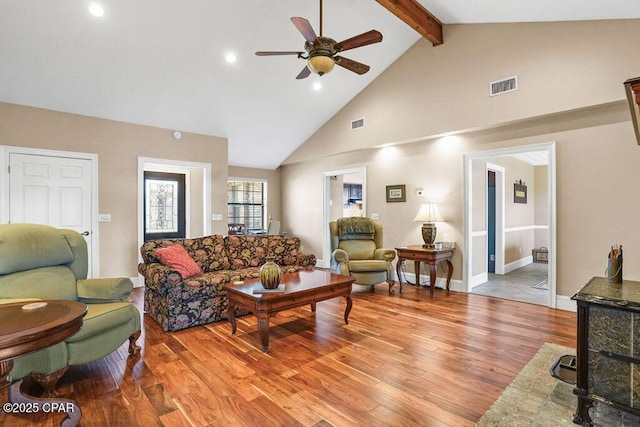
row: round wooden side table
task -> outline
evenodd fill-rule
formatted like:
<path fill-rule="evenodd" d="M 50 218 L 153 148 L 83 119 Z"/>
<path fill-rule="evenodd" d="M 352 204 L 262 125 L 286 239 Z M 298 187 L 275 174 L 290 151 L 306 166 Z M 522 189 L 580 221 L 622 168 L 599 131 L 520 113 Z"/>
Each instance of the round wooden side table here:
<path fill-rule="evenodd" d="M 81 302 L 61 300 L 50 300 L 46 301 L 32 301 L 4 304 L 0 304 L 0 382 L 4 380 L 13 367 L 13 358 L 34 352 L 56 344 L 77 333 L 83 324 L 83 318 L 87 311 L 87 306 Z M 67 416 L 62 423 L 64 427 L 77 425 L 81 416 L 80 407 L 71 399 L 60 399 L 38 398 L 26 395 L 21 391 L 22 379 L 9 385 L 9 400 L 5 412 L 66 412 Z"/>

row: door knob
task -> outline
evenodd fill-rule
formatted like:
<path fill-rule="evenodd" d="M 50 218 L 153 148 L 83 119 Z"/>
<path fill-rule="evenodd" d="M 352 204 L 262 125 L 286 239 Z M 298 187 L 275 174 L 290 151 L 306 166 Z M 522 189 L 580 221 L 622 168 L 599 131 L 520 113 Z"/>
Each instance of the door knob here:
<path fill-rule="evenodd" d="M 84 232 L 80 234 L 83 236 L 89 236 L 90 234 L 90 232 L 88 231 L 84 231 Z"/>

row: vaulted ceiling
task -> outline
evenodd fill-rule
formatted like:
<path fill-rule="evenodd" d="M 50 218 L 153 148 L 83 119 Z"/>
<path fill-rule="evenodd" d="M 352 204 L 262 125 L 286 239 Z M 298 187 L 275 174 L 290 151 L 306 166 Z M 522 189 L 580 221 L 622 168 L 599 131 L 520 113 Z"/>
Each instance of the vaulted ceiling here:
<path fill-rule="evenodd" d="M 163 128 L 229 138 L 229 165 L 274 169 L 291 153 L 419 39 L 424 37 L 388 10 L 412 3 L 408 0 L 324 0 L 323 33 L 339 41 L 372 29 L 380 31 L 384 37 L 383 42 L 349 51 L 344 56 L 371 66 L 369 73 L 358 75 L 339 67 L 322 77 L 313 74 L 305 80 L 294 79 L 306 63 L 294 56 L 256 57 L 253 52 L 261 50 L 303 50 L 304 39 L 290 21 L 293 16 L 306 17 L 317 32 L 319 25 L 318 0 L 237 0 L 222 2 L 203 0 L 180 2 L 173 0 L 95 0 L 105 9 L 104 17 L 95 17 L 88 12 L 89 1 L 0 0 L 0 101 Z M 473 0 L 416 0 L 444 24 L 446 41 L 446 24 L 462 23 L 515 22 L 640 18 L 640 2 L 581 0 L 495 0 L 484 2 Z M 231 52 L 237 60 L 229 64 L 225 59 Z"/>

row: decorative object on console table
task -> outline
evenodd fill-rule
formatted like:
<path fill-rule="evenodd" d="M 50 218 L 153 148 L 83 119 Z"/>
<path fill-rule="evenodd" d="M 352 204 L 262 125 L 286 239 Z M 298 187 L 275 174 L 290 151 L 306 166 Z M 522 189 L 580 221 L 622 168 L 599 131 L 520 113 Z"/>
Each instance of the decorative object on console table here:
<path fill-rule="evenodd" d="M 514 182 L 514 203 L 519 203 L 526 204 L 527 202 L 527 187 L 525 183 L 521 180 Z"/>
<path fill-rule="evenodd" d="M 440 214 L 436 204 L 429 202 L 421 204 L 418 212 L 413 221 L 419 221 L 423 222 L 422 229 L 422 235 L 424 242 L 423 248 L 434 248 L 434 243 L 437 232 L 437 228 L 435 222 L 443 222 L 444 220 Z"/>
<path fill-rule="evenodd" d="M 638 145 L 640 145 L 640 77 L 636 77 L 628 80 L 624 83 L 627 97 L 631 113 L 633 125 Z"/>
<path fill-rule="evenodd" d="M 623 282 L 622 275 L 622 268 L 623 258 L 622 245 L 618 244 L 612 245 L 612 247 L 610 252 L 608 256 L 607 277 L 609 283 L 619 284 Z"/>
<path fill-rule="evenodd" d="M 390 185 L 386 186 L 386 202 L 406 202 L 406 187 L 403 183 L 402 185 Z"/>
<path fill-rule="evenodd" d="M 261 266 L 260 271 L 260 281 L 262 285 L 265 289 L 277 289 L 280 284 L 281 277 L 282 273 L 280 268 L 274 261 L 275 257 L 266 257 L 266 262 Z"/>

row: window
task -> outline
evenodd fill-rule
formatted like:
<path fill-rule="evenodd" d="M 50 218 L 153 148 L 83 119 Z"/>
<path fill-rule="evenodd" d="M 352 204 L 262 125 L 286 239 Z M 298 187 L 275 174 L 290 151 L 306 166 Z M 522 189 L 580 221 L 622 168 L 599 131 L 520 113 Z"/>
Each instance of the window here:
<path fill-rule="evenodd" d="M 184 238 L 186 226 L 185 216 L 185 175 L 145 171 L 144 176 L 144 237 L 145 241 L 156 239 Z"/>
<path fill-rule="evenodd" d="M 266 182 L 254 180 L 230 179 L 228 182 L 228 224 L 244 224 L 245 231 L 260 231 L 265 230 L 265 210 L 266 188 Z"/>

